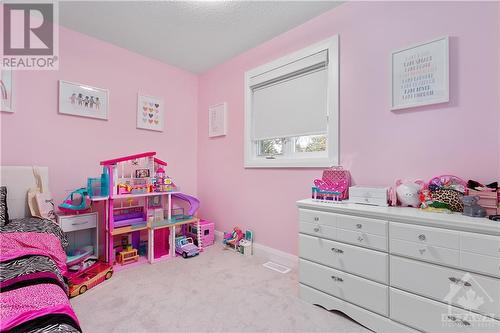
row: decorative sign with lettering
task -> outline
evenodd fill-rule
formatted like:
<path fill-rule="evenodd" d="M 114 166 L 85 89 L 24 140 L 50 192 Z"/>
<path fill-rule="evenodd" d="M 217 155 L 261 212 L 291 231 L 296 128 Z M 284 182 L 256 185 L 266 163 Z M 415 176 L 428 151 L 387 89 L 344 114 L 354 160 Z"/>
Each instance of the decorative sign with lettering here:
<path fill-rule="evenodd" d="M 392 53 L 392 102 L 391 109 L 394 110 L 440 103 L 449 102 L 449 42 L 448 37 L 438 39 L 401 50 L 396 51 Z"/>

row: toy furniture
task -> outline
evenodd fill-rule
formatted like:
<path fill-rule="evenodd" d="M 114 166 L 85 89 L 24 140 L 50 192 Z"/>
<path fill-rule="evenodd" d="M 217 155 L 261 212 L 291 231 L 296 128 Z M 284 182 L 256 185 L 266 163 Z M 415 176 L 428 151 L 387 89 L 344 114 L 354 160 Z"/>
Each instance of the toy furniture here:
<path fill-rule="evenodd" d="M 214 244 L 215 240 L 215 223 L 207 220 L 201 219 L 199 222 L 201 237 L 201 244 L 202 248 L 209 246 Z M 196 224 L 191 224 L 187 226 L 187 227 L 185 232 L 186 236 L 190 237 L 196 240 L 198 232 Z M 195 244 L 197 243 L 195 240 Z"/>
<path fill-rule="evenodd" d="M 98 215 L 95 211 L 91 213 L 74 215 L 68 215 L 61 213 L 56 213 L 56 220 L 59 225 L 68 238 L 69 246 L 67 249 L 67 260 L 68 266 L 74 265 L 83 260 L 91 257 L 97 259 L 99 252 L 99 240 Z"/>
<path fill-rule="evenodd" d="M 118 253 L 118 256 L 117 261 L 122 265 L 129 264 L 127 263 L 137 262 L 139 259 L 139 257 L 137 249 L 133 249 L 129 250 L 125 250 Z"/>
<path fill-rule="evenodd" d="M 500 251 L 500 223 L 485 219 L 473 218 L 459 214 L 441 214 L 397 207 L 379 207 L 353 204 L 327 205 L 306 199 L 297 202 L 299 210 L 299 294 L 301 299 L 329 310 L 339 310 L 374 332 L 412 332 L 416 330 L 424 332 L 500 332 Z"/>
<path fill-rule="evenodd" d="M 227 248 L 235 250 L 235 251 L 238 250 L 239 241 L 243 239 L 244 235 L 240 228 L 236 227 L 235 227 L 231 233 L 224 233 L 223 245 Z"/>

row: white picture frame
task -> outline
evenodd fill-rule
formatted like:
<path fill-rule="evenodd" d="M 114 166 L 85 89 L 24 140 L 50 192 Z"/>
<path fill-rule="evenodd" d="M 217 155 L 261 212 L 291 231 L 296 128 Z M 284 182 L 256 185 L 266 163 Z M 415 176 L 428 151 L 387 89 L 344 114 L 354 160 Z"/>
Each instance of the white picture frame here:
<path fill-rule="evenodd" d="M 136 126 L 138 129 L 142 129 L 154 131 L 163 132 L 165 120 L 164 119 L 164 100 L 160 98 L 145 95 L 138 93 L 137 106 Z"/>
<path fill-rule="evenodd" d="M 393 52 L 391 56 L 391 66 L 392 70 L 391 81 L 391 110 L 397 110 L 441 103 L 449 102 L 449 36 L 439 38 Z"/>
<path fill-rule="evenodd" d="M 210 138 L 214 137 L 225 136 L 227 133 L 227 103 L 221 103 L 209 107 L 208 110 L 209 124 L 208 135 Z"/>
<path fill-rule="evenodd" d="M 61 80 L 59 80 L 59 113 L 69 115 L 107 120 L 109 111 L 109 91 L 105 89 L 89 86 L 89 85 L 72 82 Z"/>
<path fill-rule="evenodd" d="M 0 111 L 5 112 L 14 113 L 13 102 L 13 79 L 12 70 L 1 70 L 0 73 Z"/>

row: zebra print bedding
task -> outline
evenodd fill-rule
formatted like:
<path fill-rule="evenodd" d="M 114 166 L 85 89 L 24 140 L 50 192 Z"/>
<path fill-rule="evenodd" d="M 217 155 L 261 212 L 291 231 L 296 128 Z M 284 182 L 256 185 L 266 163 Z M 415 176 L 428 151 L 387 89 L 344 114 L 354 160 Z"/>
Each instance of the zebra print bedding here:
<path fill-rule="evenodd" d="M 0 332 L 27 332 L 40 333 L 65 332 L 72 333 L 81 331 L 75 314 L 72 309 L 67 296 L 68 287 L 64 278 L 66 271 L 66 257 L 63 247 L 67 247 L 68 243 L 67 238 L 57 224 L 51 221 L 38 218 L 24 218 L 10 221 L 8 225 L 0 227 L 0 308 Z"/>

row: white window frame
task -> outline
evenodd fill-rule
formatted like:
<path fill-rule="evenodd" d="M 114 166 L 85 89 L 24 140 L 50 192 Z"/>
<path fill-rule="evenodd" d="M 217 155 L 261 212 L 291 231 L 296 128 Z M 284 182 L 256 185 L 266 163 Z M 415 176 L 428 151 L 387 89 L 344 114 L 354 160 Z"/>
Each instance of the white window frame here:
<path fill-rule="evenodd" d="M 245 168 L 276 168 L 299 167 L 326 167 L 339 164 L 339 53 L 339 36 L 336 35 L 328 39 L 307 47 L 271 62 L 250 70 L 245 73 L 245 89 L 244 144 L 244 164 Z M 278 155 L 271 159 L 263 156 L 258 156 L 256 150 L 257 146 L 252 139 L 252 125 L 253 121 L 252 106 L 252 90 L 250 84 L 251 78 L 315 54 L 328 49 L 328 61 L 327 74 L 328 78 L 327 95 L 327 156 L 318 157 L 316 153 L 302 153 L 292 154 L 285 156 Z"/>

